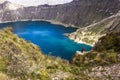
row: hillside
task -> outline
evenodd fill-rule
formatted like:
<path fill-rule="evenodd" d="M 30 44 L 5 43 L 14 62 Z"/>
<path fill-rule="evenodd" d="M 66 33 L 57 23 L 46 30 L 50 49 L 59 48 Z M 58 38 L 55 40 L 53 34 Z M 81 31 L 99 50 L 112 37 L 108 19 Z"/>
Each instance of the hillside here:
<path fill-rule="evenodd" d="M 93 45 L 97 42 L 99 38 L 105 35 L 110 32 L 114 31 L 115 32 L 119 32 L 120 30 L 120 12 L 116 14 L 102 20 L 96 23 L 90 25 L 84 28 L 78 29 L 77 31 L 67 35 L 68 36 L 72 39 L 79 43 L 81 42 L 86 43 L 92 45 Z"/>
<path fill-rule="evenodd" d="M 75 65 L 82 67 L 80 66 L 88 67 L 90 68 L 86 69 L 86 75 L 88 71 L 90 73 L 87 75 L 93 78 L 93 80 L 119 80 L 120 78 L 120 66 L 119 68 L 120 64 L 120 31 L 118 32 L 111 32 L 109 33 L 105 36 L 101 37 L 95 45 L 95 46 L 92 51 L 86 53 L 82 53 L 85 55 L 78 54 L 77 53 L 73 59 L 73 64 L 77 64 Z"/>
<path fill-rule="evenodd" d="M 108 79 L 112 79 L 116 80 L 119 79 L 119 63 L 120 59 L 119 52 L 119 44 L 117 46 L 116 43 L 119 43 L 120 40 L 119 36 L 119 32 L 115 33 L 108 34 L 108 35 L 100 39 L 102 44 L 104 41 L 107 45 L 101 44 L 101 47 L 99 46 L 100 42 L 97 43 L 95 49 L 94 47 L 94 51 L 91 51 L 87 53 L 84 55 L 78 55 L 76 54 L 72 62 L 67 61 L 59 58 L 60 57 L 53 57 L 48 55 L 44 55 L 40 48 L 34 44 L 33 44 L 30 42 L 18 37 L 18 36 L 12 33 L 14 29 L 10 28 L 5 28 L 4 30 L 0 30 L 0 46 L 0 76 L 1 80 L 12 80 L 10 79 L 19 80 L 28 80 L 26 79 L 35 80 L 52 80 L 56 79 L 73 80 L 85 80 L 90 79 L 95 80 L 104 79 L 102 80 Z M 107 43 L 105 42 L 106 38 L 108 43 L 110 43 L 111 47 L 110 46 L 108 50 Z M 113 43 L 109 42 L 113 40 L 113 39 L 117 41 Z M 113 38 L 108 39 L 107 38 L 107 36 L 111 37 Z M 100 74 L 95 76 L 93 73 Z M 113 75 L 117 75 L 116 77 Z M 109 74 L 106 73 L 110 72 L 109 73 Z M 101 51 L 98 50 L 100 49 Z M 100 65 L 100 70 L 99 68 Z M 106 76 L 103 75 L 105 74 Z"/>
<path fill-rule="evenodd" d="M 113 45 L 114 48 L 116 46 L 117 51 L 114 52 L 114 50 L 107 51 L 107 53 L 104 49 L 102 52 L 97 51 L 98 48 L 100 49 L 99 46 L 96 50 L 95 48 L 94 51 L 89 52 L 84 55 L 75 55 L 72 62 L 69 62 L 65 60 L 59 59 L 61 58 L 53 57 L 48 55 L 44 55 L 39 47 L 32 43 L 23 39 L 12 33 L 14 29 L 10 28 L 5 28 L 4 30 L 0 30 L 0 72 L 0 76 L 1 80 L 12 80 L 10 79 L 19 80 L 28 80 L 26 79 L 35 80 L 52 80 L 56 79 L 73 80 L 85 80 L 90 79 L 94 80 L 105 79 L 112 79 L 116 80 L 119 79 L 119 76 L 114 77 L 116 76 L 113 75 L 119 75 L 119 63 L 120 59 L 118 54 L 115 53 L 120 50 L 118 50 L 116 45 Z M 115 33 L 118 34 L 115 36 L 114 32 L 112 38 L 114 39 L 118 39 L 116 42 L 117 43 L 119 42 L 119 33 Z M 93 73 L 100 74 L 95 76 Z M 102 44 L 102 46 L 103 46 L 105 47 L 106 46 Z M 116 71 L 115 73 L 116 69 L 118 69 L 117 72 Z M 113 47 L 109 48 L 112 49 L 112 48 Z M 106 73 L 109 72 L 109 74 Z M 102 43 L 104 40 L 103 38 L 103 40 Z M 100 65 L 100 70 L 99 68 Z M 110 69 L 112 70 L 107 70 Z M 103 75 L 105 74 L 106 76 Z"/>
<path fill-rule="evenodd" d="M 69 26 L 84 27 L 96 22 L 100 22 L 99 21 L 108 17 L 112 15 L 117 13 L 120 9 L 120 1 L 118 0 L 74 0 L 70 3 L 58 5 L 42 5 L 38 6 L 22 7 L 18 7 L 20 8 L 16 10 L 6 9 L 7 6 L 10 6 L 4 3 L 0 4 L 0 8 L 1 12 L 0 11 L 0 16 L 2 16 L 0 21 L 2 22 L 11 21 L 29 20 L 34 20 L 32 19 L 39 20 L 48 20 L 52 22 L 60 24 L 65 24 L 63 25 Z M 9 3 L 8 1 L 7 3 Z M 12 3 L 11 4 L 12 6 Z"/>
<path fill-rule="evenodd" d="M 50 80 L 55 78 L 60 79 L 65 79 L 73 77 L 74 80 L 75 76 L 75 71 L 74 73 L 75 65 L 72 69 L 73 66 L 68 63 L 70 62 L 63 60 L 62 60 L 59 58 L 51 57 L 53 56 L 44 55 L 39 47 L 29 42 L 24 40 L 25 39 L 20 38 L 16 35 L 11 32 L 12 31 L 14 31 L 10 28 L 7 28 L 3 30 L 0 30 L 0 64 L 0 76 L 1 80 L 12 80 L 10 79 L 19 80 L 25 80 L 29 79 L 34 80 L 40 79 L 41 80 Z"/>
<path fill-rule="evenodd" d="M 58 57 L 51 57 L 53 56 L 43 54 L 43 53 L 39 47 L 34 44 L 33 44 L 30 42 L 18 37 L 17 35 L 13 34 L 13 31 L 15 31 L 11 28 L 5 28 L 4 30 L 0 30 L 0 46 L 0 76 L 1 80 L 56 80 L 54 79 L 61 80 L 76 80 L 93 79 L 93 78 L 88 76 L 89 72 L 85 73 L 84 74 L 84 70 L 89 69 L 88 67 L 82 66 L 80 67 L 66 60 L 64 60 Z"/>
<path fill-rule="evenodd" d="M 113 32 L 109 33 L 105 36 L 101 37 L 95 45 L 94 48 L 95 51 L 103 52 L 101 51 L 107 51 L 111 50 L 120 54 L 120 31 L 118 32 Z"/>

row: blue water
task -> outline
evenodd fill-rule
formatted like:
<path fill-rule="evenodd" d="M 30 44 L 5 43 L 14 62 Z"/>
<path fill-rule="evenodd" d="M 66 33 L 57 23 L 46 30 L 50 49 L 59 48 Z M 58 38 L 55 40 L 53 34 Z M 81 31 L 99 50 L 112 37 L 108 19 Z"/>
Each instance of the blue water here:
<path fill-rule="evenodd" d="M 72 28 L 72 27 L 67 28 L 63 26 L 59 25 L 55 25 L 48 22 L 42 21 L 25 21 L 21 22 L 16 22 L 6 23 L 0 24 L 0 28 L 2 28 L 12 26 L 14 28 L 14 32 L 16 35 L 17 33 L 19 37 L 23 38 L 32 42 L 35 44 L 37 44 L 42 50 L 45 54 L 51 54 L 49 55 L 60 57 L 64 59 L 71 60 L 77 50 L 81 51 L 81 50 L 84 46 L 87 50 L 87 51 L 91 50 L 91 46 L 87 46 L 89 45 L 75 43 L 75 42 L 71 40 L 67 37 L 62 34 L 66 33 L 70 33 L 76 31 L 76 28 Z"/>

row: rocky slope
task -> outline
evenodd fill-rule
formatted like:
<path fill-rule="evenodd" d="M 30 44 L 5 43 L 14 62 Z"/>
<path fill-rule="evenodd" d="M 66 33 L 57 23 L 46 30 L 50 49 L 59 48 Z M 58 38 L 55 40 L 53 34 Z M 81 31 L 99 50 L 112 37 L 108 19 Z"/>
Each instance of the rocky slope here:
<path fill-rule="evenodd" d="M 96 23 L 90 25 L 84 28 L 79 29 L 75 32 L 68 35 L 66 36 L 70 36 L 69 37 L 77 42 L 82 43 L 80 42 L 86 43 L 92 45 L 93 45 L 97 42 L 99 38 L 107 34 L 108 33 L 113 31 L 116 32 L 120 31 L 120 12 L 116 14 L 102 20 Z"/>
<path fill-rule="evenodd" d="M 71 26 L 84 27 L 90 25 L 92 23 L 98 22 L 99 21 L 116 13 L 120 10 L 120 1 L 118 0 L 74 0 L 70 3 L 65 4 L 50 6 L 52 5 L 44 5 L 33 7 L 35 6 L 21 8 L 16 10 L 6 9 L 2 7 L 6 6 L 4 5 L 6 2 L 2 4 L 0 4 L 1 7 L 0 8 L 1 12 L 0 13 L 1 22 L 10 21 L 24 20 L 29 19 L 29 20 L 36 19 L 50 20 L 51 21 L 66 24 L 68 26 L 73 25 Z M 2 14 L 2 18 L 1 16 Z"/>

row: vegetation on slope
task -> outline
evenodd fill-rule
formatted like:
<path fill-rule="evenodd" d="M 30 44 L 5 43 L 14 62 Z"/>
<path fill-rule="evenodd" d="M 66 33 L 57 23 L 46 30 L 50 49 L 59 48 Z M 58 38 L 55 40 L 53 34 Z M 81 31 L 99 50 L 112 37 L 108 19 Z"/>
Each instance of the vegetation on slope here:
<path fill-rule="evenodd" d="M 12 79 L 17 80 L 28 80 L 26 79 L 35 80 L 50 80 L 54 79 L 73 80 L 85 80 L 90 79 L 94 80 L 98 78 L 93 78 L 91 74 L 91 73 L 95 71 L 92 71 L 93 67 L 99 66 L 103 66 L 110 65 L 114 63 L 119 63 L 119 57 L 117 52 L 119 52 L 119 48 L 114 45 L 113 45 L 114 47 L 115 48 L 111 47 L 111 49 L 105 50 L 106 49 L 105 47 L 104 51 L 99 51 L 97 50 L 99 47 L 94 49 L 96 50 L 89 52 L 84 55 L 76 55 L 73 60 L 72 63 L 69 63 L 68 61 L 58 58 L 46 55 L 44 55 L 39 47 L 29 42 L 24 40 L 25 39 L 20 38 L 16 35 L 12 33 L 13 29 L 9 28 L 7 28 L 3 30 L 0 30 L 0 70 L 0 76 L 2 80 L 8 80 Z M 111 35 L 114 39 L 119 39 L 119 40 L 115 40 L 118 42 L 120 40 L 119 36 L 120 33 L 112 33 L 107 35 L 107 36 Z M 103 38 L 99 39 L 103 42 L 104 42 L 106 38 L 102 39 Z M 113 40 L 111 37 L 108 41 L 108 42 Z M 109 42 L 112 44 L 114 44 L 114 43 Z M 97 46 L 99 43 L 95 45 Z M 105 46 L 107 45 L 102 45 Z M 114 48 L 115 50 L 113 50 Z"/>
<path fill-rule="evenodd" d="M 98 77 L 93 79 L 102 80 L 101 78 L 105 79 L 103 80 L 109 79 L 118 80 L 119 78 L 119 74 L 118 70 L 119 72 L 120 58 L 120 32 L 110 32 L 112 33 L 108 33 L 105 37 L 104 35 L 103 37 L 99 39 L 98 44 L 97 42 L 93 50 L 94 51 L 91 51 L 87 53 L 83 54 L 85 55 L 76 54 L 74 58 L 73 59 L 73 63 L 78 66 L 81 67 L 81 66 L 86 67 L 87 67 L 87 71 L 88 69 L 89 71 L 90 76 L 96 77 L 97 76 L 99 76 L 99 79 Z M 102 66 L 103 67 L 98 67 L 98 66 Z"/>
<path fill-rule="evenodd" d="M 12 79 L 17 80 L 25 80 L 29 79 L 34 80 L 38 79 L 43 80 L 50 80 L 55 78 L 64 79 L 74 76 L 74 72 L 75 73 L 72 65 L 70 65 L 68 61 L 62 60 L 60 58 L 56 58 L 45 55 L 43 55 L 41 49 L 37 46 L 20 38 L 16 35 L 11 32 L 12 31 L 14 31 L 10 28 L 6 28 L 8 29 L 0 30 L 0 77 L 4 79 L 1 80 L 8 80 Z"/>
<path fill-rule="evenodd" d="M 108 34 L 107 35 L 100 38 L 98 42 L 95 46 L 94 50 L 101 52 L 104 51 L 111 51 L 115 52 L 120 53 L 120 32 L 112 32 Z"/>
<path fill-rule="evenodd" d="M 63 60 L 58 57 L 58 58 L 47 55 L 44 55 L 40 48 L 37 46 L 36 45 L 24 40 L 25 39 L 20 38 L 16 35 L 12 33 L 13 29 L 11 28 L 5 28 L 4 30 L 0 30 L 0 65 L 0 76 L 2 80 L 12 80 L 10 79 L 17 80 L 52 80 L 56 79 L 65 80 L 82 80 L 89 79 L 88 74 L 82 72 L 87 68 L 81 66 L 79 67 L 73 64 L 72 64 L 65 60 Z"/>
<path fill-rule="evenodd" d="M 87 66 L 89 64 L 93 65 L 94 63 L 97 64 L 101 65 L 114 63 L 118 62 L 118 54 L 120 54 L 120 32 L 113 32 L 109 33 L 105 36 L 101 37 L 95 45 L 95 48 L 94 46 L 93 51 L 89 52 L 84 55 L 82 55 L 78 57 L 76 57 L 76 58 L 78 62 L 75 62 L 76 64 L 81 65 L 85 65 Z M 76 56 L 78 56 L 77 54 Z"/>
<path fill-rule="evenodd" d="M 85 28 L 81 28 L 79 29 L 75 32 L 67 36 L 69 36 L 69 37 L 77 42 L 80 42 L 78 41 L 83 42 L 84 42 L 88 44 L 94 45 L 98 40 L 99 38 L 103 36 L 107 33 L 113 31 L 120 31 L 120 26 L 119 28 L 120 24 L 120 12 L 116 14 L 111 16 L 111 17 L 106 18 L 102 20 L 101 21 L 90 25 Z"/>

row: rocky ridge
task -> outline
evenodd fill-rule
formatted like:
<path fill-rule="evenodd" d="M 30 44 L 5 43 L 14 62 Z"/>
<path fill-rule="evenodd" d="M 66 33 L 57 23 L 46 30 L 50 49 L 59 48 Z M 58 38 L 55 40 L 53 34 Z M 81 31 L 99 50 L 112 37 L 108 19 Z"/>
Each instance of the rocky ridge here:
<path fill-rule="evenodd" d="M 33 6 L 20 8 L 16 10 L 6 9 L 2 8 L 5 6 L 4 3 L 0 4 L 1 7 L 0 8 L 1 12 L 0 13 L 1 22 L 13 21 L 30 20 L 48 20 L 52 22 L 55 22 L 64 24 L 68 26 L 84 27 L 96 22 L 100 22 L 99 21 L 112 15 L 117 13 L 120 9 L 120 1 L 118 0 L 90 0 L 92 1 L 86 0 L 74 0 L 70 3 L 58 5 L 47 5 Z M 12 6 L 12 3 L 11 4 Z"/>

